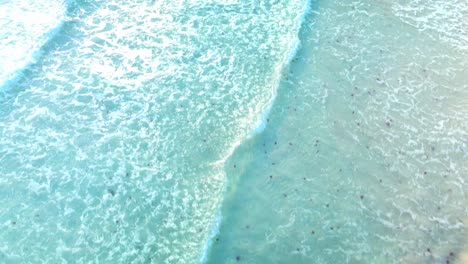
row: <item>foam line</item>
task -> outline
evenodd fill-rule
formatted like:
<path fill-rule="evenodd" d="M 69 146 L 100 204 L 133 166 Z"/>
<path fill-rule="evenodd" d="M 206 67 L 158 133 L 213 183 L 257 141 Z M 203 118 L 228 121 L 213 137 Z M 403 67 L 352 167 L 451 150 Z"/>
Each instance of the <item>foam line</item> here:
<path fill-rule="evenodd" d="M 67 10 L 72 1 L 70 0 L 63 1 L 63 13 L 53 18 L 53 20 L 44 22 L 45 32 L 18 32 L 18 34 L 23 33 L 30 34 L 22 39 L 18 39 L 15 41 L 25 41 L 22 43 L 15 43 L 15 47 L 24 47 L 18 50 L 23 53 L 18 56 L 10 56 L 10 54 L 6 54 L 5 58 L 13 58 L 9 61 L 6 59 L 1 62 L 5 64 L 1 67 L 5 70 L 0 76 L 0 89 L 5 90 L 14 85 L 26 69 L 38 61 L 43 54 L 43 47 L 47 45 L 54 38 L 64 25 Z M 19 21 L 24 20 L 24 16 L 31 16 L 39 14 L 43 15 L 43 17 L 49 17 L 48 13 L 50 12 L 48 6 L 42 7 L 46 10 L 36 11 L 25 11 L 17 13 L 14 12 L 14 7 L 6 6 L 0 13 L 3 13 L 19 17 Z M 28 43 L 30 36 L 35 43 Z M 17 23 L 18 21 L 11 20 L 8 24 Z M 31 10 L 33 10 L 35 6 L 30 6 Z M 19 4 L 27 4 L 29 3 L 20 2 Z M 35 23 L 33 29 L 37 29 Z M 1 36 L 7 38 L 10 36 Z M 13 33 L 7 31 L 5 33 Z M 9 18 L 5 18 L 6 21 Z"/>
<path fill-rule="evenodd" d="M 280 65 L 281 65 L 275 73 L 276 78 L 274 84 L 275 89 L 272 90 L 272 94 L 269 101 L 263 111 L 258 115 L 256 125 L 254 129 L 250 133 L 247 138 L 250 138 L 264 131 L 266 127 L 268 117 L 272 106 L 277 96 L 278 89 L 280 84 L 282 74 L 289 66 L 292 60 L 294 59 L 301 47 L 301 42 L 299 36 L 299 34 L 307 16 L 310 12 L 311 8 L 310 0 L 305 0 L 301 11 L 297 17 L 296 22 L 296 32 L 295 36 L 292 40 L 288 49 L 289 52 Z"/>
<path fill-rule="evenodd" d="M 281 79 L 281 73 L 286 69 L 287 69 L 291 62 L 297 54 L 301 46 L 299 35 L 306 18 L 311 9 L 310 0 L 304 0 L 303 7 L 296 18 L 296 33 L 288 48 L 289 52 L 283 59 L 282 62 L 275 72 L 275 79 L 273 83 L 273 91 L 269 101 L 259 115 L 258 115 L 256 124 L 253 130 L 248 134 L 247 139 L 252 137 L 262 132 L 266 127 L 268 117 L 274 102 L 276 98 Z M 198 262 L 201 263 L 206 263 L 213 243 L 213 239 L 219 234 L 222 221 L 222 217 L 221 208 L 219 208 L 214 222 L 209 231 L 209 236 L 207 241 L 202 249 L 201 256 Z M 242 143 L 241 141 L 235 143 L 229 151 L 227 157 L 215 163 L 217 164 L 224 163 L 231 157 L 234 152 Z"/>

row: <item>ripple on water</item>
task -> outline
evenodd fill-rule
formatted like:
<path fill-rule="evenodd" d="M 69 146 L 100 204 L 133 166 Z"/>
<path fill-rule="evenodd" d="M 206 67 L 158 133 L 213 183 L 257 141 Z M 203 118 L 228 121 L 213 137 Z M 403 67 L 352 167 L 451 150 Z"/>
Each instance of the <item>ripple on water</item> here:
<path fill-rule="evenodd" d="M 276 87 L 275 75 L 288 56 L 300 5 L 300 1 L 206 2 L 132 1 L 81 1 L 70 7 L 64 27 L 47 46 L 44 56 L 25 73 L 12 90 L 2 95 L 0 126 L 0 162 L 1 186 L 0 199 L 5 209 L 0 217 L 0 244 L 3 254 L 0 258 L 6 262 L 20 260 L 59 262 L 63 261 L 102 262 L 115 261 L 145 263 L 196 262 L 204 246 L 217 212 L 225 181 L 222 161 L 229 155 L 235 143 L 241 141 L 254 126 L 255 119 L 270 101 Z"/>
<path fill-rule="evenodd" d="M 236 255 L 248 263 L 381 263 L 464 262 L 466 258 L 466 173 L 468 169 L 464 149 L 468 132 L 466 52 L 463 48 L 452 48 L 465 38 L 455 30 L 442 35 L 434 22 L 423 18 L 437 14 L 431 3 L 419 3 L 425 11 L 400 13 L 405 8 L 402 3 L 357 1 L 352 3 L 318 3 L 301 35 L 302 49 L 284 76 L 283 82 L 271 111 L 266 129 L 237 150 L 229 162 L 244 165 L 236 171 L 228 171 L 228 177 L 237 179 L 233 192 L 224 204 L 218 243 L 214 245 L 208 263 L 236 263 Z M 446 1 L 446 6 L 457 6 L 446 18 L 457 17 L 463 6 L 461 1 Z M 446 19 L 440 28 L 456 28 L 466 22 Z M 410 21 L 418 21 L 418 27 L 413 26 Z M 238 162 L 248 157 L 249 162 Z"/>

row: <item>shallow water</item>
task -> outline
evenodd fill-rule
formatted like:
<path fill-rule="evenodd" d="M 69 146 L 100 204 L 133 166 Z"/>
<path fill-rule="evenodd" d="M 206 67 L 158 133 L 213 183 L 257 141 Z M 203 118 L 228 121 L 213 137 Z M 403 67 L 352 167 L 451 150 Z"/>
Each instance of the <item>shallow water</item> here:
<path fill-rule="evenodd" d="M 56 6 L 58 13 L 24 31 L 2 26 L 1 46 L 33 47 L 15 57 L 0 52 L 0 67 L 6 68 L 0 101 L 0 261 L 7 263 L 198 263 L 420 263 L 467 262 L 467 250 L 468 84 L 468 5 L 462 1 L 299 1 L 78 1 L 0 2 L 0 10 L 5 13 L 39 11 L 41 6 Z M 5 36 L 20 32 L 12 42 L 5 42 Z M 8 16 L 8 25 L 26 24 L 9 22 L 22 16 Z"/>
<path fill-rule="evenodd" d="M 276 77 L 295 42 L 302 1 L 286 1 L 231 3 L 223 1 L 200 2 L 146 1 L 75 1 L 68 4 L 66 17 L 57 33 L 41 49 L 40 60 L 19 72 L 11 88 L 2 90 L 0 112 L 0 203 L 2 210 L 0 217 L 0 258 L 2 262 L 57 262 L 74 261 L 82 263 L 118 261 L 122 263 L 196 263 L 204 251 L 209 231 L 219 209 L 225 182 L 223 162 L 239 141 L 246 137 L 255 126 L 257 117 L 269 103 L 280 79 Z"/>
<path fill-rule="evenodd" d="M 466 179 L 468 170 L 467 140 L 468 136 L 468 60 L 466 32 L 466 4 L 459 1 L 429 2 L 353 1 L 318 1 L 305 22 L 300 37 L 303 46 L 290 66 L 284 72 L 277 99 L 274 103 L 264 132 L 240 146 L 225 166 L 231 181 L 222 209 L 223 220 L 211 251 L 209 263 L 228 263 L 241 261 L 245 263 L 424 263 L 467 262 L 468 208 Z"/>

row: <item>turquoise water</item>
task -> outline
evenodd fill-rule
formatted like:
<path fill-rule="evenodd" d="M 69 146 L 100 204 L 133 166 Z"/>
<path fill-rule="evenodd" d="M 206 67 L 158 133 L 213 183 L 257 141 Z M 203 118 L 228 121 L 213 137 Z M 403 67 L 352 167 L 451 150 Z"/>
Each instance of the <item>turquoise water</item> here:
<path fill-rule="evenodd" d="M 463 1 L 304 1 L 300 0 L 250 1 L 38 1 L 22 1 L 0 1 L 0 46 L 7 47 L 0 52 L 1 86 L 0 103 L 0 262 L 9 263 L 420 263 L 467 262 L 468 188 L 466 181 L 468 169 L 468 5 Z"/>
<path fill-rule="evenodd" d="M 409 3 L 393 3 L 381 1 L 363 1 L 347 2 L 319 1 L 314 4 L 311 14 L 304 23 L 300 36 L 302 47 L 289 67 L 285 68 L 277 99 L 272 106 L 268 125 L 263 133 L 241 145 L 226 165 L 228 179 L 234 179 L 227 192 L 223 207 L 223 220 L 213 246 L 209 263 L 233 263 L 239 260 L 250 263 L 468 263 L 467 252 L 468 223 L 467 219 L 468 123 L 468 60 L 466 32 L 466 4 L 459 2 Z M 442 30 L 453 27 L 455 32 Z"/>
<path fill-rule="evenodd" d="M 63 23 L 66 13 L 66 5 L 64 1 L 6 1 L 0 1 L 0 63 L 0 86 L 4 89 L 10 82 L 14 81 L 18 74 L 20 72 L 30 64 L 36 62 L 41 53 L 41 47 L 51 39 Z"/>

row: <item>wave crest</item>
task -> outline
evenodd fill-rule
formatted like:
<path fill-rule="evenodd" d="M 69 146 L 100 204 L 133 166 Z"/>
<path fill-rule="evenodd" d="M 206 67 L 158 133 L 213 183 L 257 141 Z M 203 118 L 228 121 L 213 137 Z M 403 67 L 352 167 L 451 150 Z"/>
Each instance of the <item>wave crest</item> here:
<path fill-rule="evenodd" d="M 19 77 L 21 72 L 30 65 L 36 62 L 41 54 L 41 48 L 58 32 L 62 25 L 66 15 L 67 5 L 65 1 L 56 0 L 54 1 L 43 1 L 21 0 L 19 1 L 11 1 L 0 4 L 0 87 L 5 87 Z"/>

